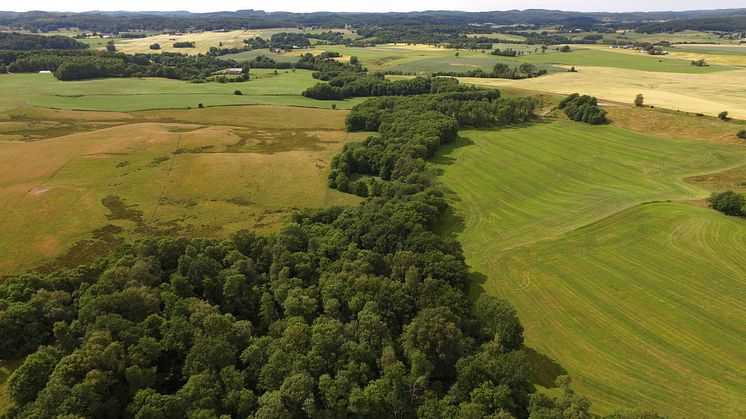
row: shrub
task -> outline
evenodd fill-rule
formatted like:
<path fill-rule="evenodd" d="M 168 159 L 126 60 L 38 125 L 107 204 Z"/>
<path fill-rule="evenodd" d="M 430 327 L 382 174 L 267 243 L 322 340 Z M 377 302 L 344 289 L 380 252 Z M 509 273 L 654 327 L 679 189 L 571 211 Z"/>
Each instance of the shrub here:
<path fill-rule="evenodd" d="M 235 90 L 234 93 L 234 95 L 242 95 L 242 92 L 239 90 Z"/>
<path fill-rule="evenodd" d="M 746 130 L 741 130 L 735 135 L 739 138 L 742 139 L 746 139 Z"/>
<path fill-rule="evenodd" d="M 644 97 L 642 94 L 638 94 L 635 99 L 634 102 L 635 106 L 639 107 L 643 106 L 644 102 Z"/>
<path fill-rule="evenodd" d="M 736 192 L 730 190 L 725 192 L 713 193 L 708 200 L 712 208 L 727 215 L 734 216 L 744 216 L 744 206 L 746 203 L 746 198 L 742 195 Z"/>
<path fill-rule="evenodd" d="M 160 49 L 160 45 L 157 43 L 153 43 L 155 44 L 152 44 L 148 47 L 152 50 L 158 50 Z"/>
<path fill-rule="evenodd" d="M 726 120 L 728 120 L 728 113 L 727 111 L 723 111 L 718 114 L 718 118 L 725 121 Z"/>
<path fill-rule="evenodd" d="M 203 103 L 198 103 L 198 108 L 204 108 L 204 107 Z"/>

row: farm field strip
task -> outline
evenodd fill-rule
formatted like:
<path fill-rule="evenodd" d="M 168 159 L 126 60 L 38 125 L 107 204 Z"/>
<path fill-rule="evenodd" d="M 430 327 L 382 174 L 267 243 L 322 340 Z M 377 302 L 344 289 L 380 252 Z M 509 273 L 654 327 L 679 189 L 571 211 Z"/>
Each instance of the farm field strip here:
<path fill-rule="evenodd" d="M 694 205 L 665 201 L 696 200 L 708 196 L 703 183 L 692 184 L 682 180 L 687 177 L 746 165 L 746 152 L 740 147 L 651 136 L 609 126 L 595 127 L 562 121 L 521 128 L 462 132 L 463 141 L 446 154 L 449 164 L 441 165 L 445 186 L 454 192 L 456 215 L 464 220 L 453 224 L 471 268 L 489 278 L 480 286 L 484 291 L 510 299 L 526 327 L 527 344 L 554 359 L 573 377 L 577 389 L 590 397 L 596 411 L 607 414 L 613 406 L 653 408 L 675 417 L 740 416 L 746 399 L 743 359 L 746 329 L 740 321 L 746 314 L 738 302 L 746 298 L 746 263 L 740 255 L 746 250 L 746 223 Z"/>
<path fill-rule="evenodd" d="M 280 71 L 275 75 L 273 70 L 253 70 L 251 81 L 239 83 L 192 83 L 176 80 L 150 78 L 144 79 L 122 78 L 100 79 L 80 81 L 59 81 L 52 75 L 28 74 L 0 75 L 0 88 L 4 89 L 0 100 L 0 111 L 24 105 L 30 105 L 53 108 L 104 111 L 132 111 L 148 109 L 179 108 L 196 108 L 200 102 L 205 106 L 260 104 L 328 108 L 334 103 L 341 109 L 350 108 L 359 100 L 319 101 L 303 97 L 299 93 L 317 82 L 308 70 Z M 240 90 L 242 95 L 233 94 L 235 90 Z"/>

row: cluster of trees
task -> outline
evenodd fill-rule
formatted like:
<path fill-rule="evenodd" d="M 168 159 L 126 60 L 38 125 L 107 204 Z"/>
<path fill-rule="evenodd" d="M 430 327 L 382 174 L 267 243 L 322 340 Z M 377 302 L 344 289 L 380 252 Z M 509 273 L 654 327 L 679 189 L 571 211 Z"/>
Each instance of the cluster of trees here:
<path fill-rule="evenodd" d="M 510 48 L 503 50 L 497 48 L 492 51 L 491 52 L 492 55 L 501 56 L 514 57 L 517 55 L 517 51 Z"/>
<path fill-rule="evenodd" d="M 731 190 L 714 193 L 708 198 L 709 205 L 714 209 L 727 215 L 742 217 L 746 216 L 746 198 L 741 194 Z"/>
<path fill-rule="evenodd" d="M 518 66 L 512 66 L 502 63 L 497 63 L 489 73 L 481 69 L 471 70 L 467 72 L 437 72 L 432 75 L 437 76 L 466 77 L 494 78 L 517 79 L 523 79 L 537 77 L 547 74 L 547 69 L 540 69 L 533 64 L 523 63 Z"/>
<path fill-rule="evenodd" d="M 310 46 L 311 38 L 322 44 L 343 44 L 346 40 L 341 32 L 326 31 L 318 33 L 292 33 L 284 32 L 273 34 L 268 41 L 260 37 L 248 38 L 243 41 L 250 49 L 255 49 L 278 48 L 284 50 L 290 50 L 296 48 L 301 48 Z"/>
<path fill-rule="evenodd" d="M 179 41 L 173 43 L 173 47 L 176 48 L 193 48 L 196 46 L 195 42 L 191 41 Z"/>
<path fill-rule="evenodd" d="M 59 80 L 74 80 L 109 77 L 160 77 L 184 80 L 204 80 L 214 73 L 228 67 L 240 67 L 239 63 L 232 60 L 219 59 L 209 55 L 192 56 L 175 53 L 149 54 L 128 54 L 104 51 L 79 50 L 36 50 L 38 51 L 6 52 L 0 51 L 0 62 L 8 63 L 8 71 L 19 73 L 46 70 L 53 71 Z"/>
<path fill-rule="evenodd" d="M 364 196 L 387 196 L 391 185 L 401 185 L 410 191 L 422 191 L 428 188 L 432 179 L 425 165 L 425 161 L 434 155 L 440 146 L 455 139 L 460 126 L 478 127 L 513 124 L 534 119 L 538 102 L 532 98 L 501 99 L 499 91 L 470 89 L 465 91 L 411 96 L 380 97 L 355 106 L 347 117 L 346 124 L 348 131 L 378 131 L 379 135 L 371 137 L 360 143 L 347 144 L 341 153 L 333 159 L 328 182 L 330 187 Z"/>
<path fill-rule="evenodd" d="M 6 50 L 25 51 L 41 49 L 73 50 L 80 49 L 84 49 L 88 47 L 86 44 L 79 42 L 72 38 L 58 35 L 50 36 L 27 34 L 0 32 L 0 50 Z"/>
<path fill-rule="evenodd" d="M 559 109 L 563 109 L 568 118 L 574 121 L 584 122 L 593 125 L 603 124 L 608 122 L 606 116 L 606 111 L 600 108 L 595 97 L 573 93 L 561 101 L 559 105 Z"/>
<path fill-rule="evenodd" d="M 327 83 L 319 83 L 305 90 L 302 94 L 307 97 L 322 100 L 338 100 L 350 97 L 399 96 L 407 96 L 434 93 L 475 90 L 474 86 L 460 85 L 457 79 L 442 77 L 417 77 L 412 79 L 391 81 L 379 74 L 375 75 L 360 75 L 356 74 L 352 76 L 344 75 L 333 78 Z"/>

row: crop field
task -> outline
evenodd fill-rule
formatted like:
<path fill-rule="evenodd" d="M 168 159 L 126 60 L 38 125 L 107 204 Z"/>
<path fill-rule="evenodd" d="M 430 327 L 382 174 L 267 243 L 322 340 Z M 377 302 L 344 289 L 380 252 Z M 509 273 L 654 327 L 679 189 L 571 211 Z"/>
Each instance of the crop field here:
<path fill-rule="evenodd" d="M 525 80 L 489 79 L 462 78 L 462 81 L 484 86 L 521 88 L 553 93 L 564 94 L 579 92 L 595 96 L 601 99 L 631 104 L 637 93 L 642 93 L 647 104 L 674 110 L 679 110 L 716 116 L 719 112 L 727 110 L 733 118 L 746 119 L 746 99 L 742 86 L 746 85 L 746 70 L 725 71 L 706 74 L 679 74 L 639 71 L 605 67 L 578 67 L 578 73 L 567 72 L 554 74 Z"/>
<path fill-rule="evenodd" d="M 746 221 L 730 218 L 703 207 L 702 201 L 718 172 L 731 173 L 746 164 L 746 151 L 743 147 L 652 136 L 610 126 L 593 127 L 561 120 L 522 128 L 461 132 L 463 139 L 441 158 L 442 180 L 454 194 L 455 216 L 449 226 L 461 241 L 469 264 L 486 279 L 477 282 L 472 292 L 487 292 L 505 297 L 515 305 L 526 328 L 527 344 L 562 365 L 574 379 L 574 386 L 590 398 L 596 411 L 604 413 L 618 406 L 652 408 L 674 417 L 736 417 L 746 414 L 745 349 L 746 326 L 742 323 L 746 310 L 740 302 L 746 297 L 746 262 L 741 255 L 746 251 Z M 696 184 L 683 180 L 698 175 Z"/>
<path fill-rule="evenodd" d="M 53 266 L 78 263 L 105 251 L 122 238 L 130 239 L 143 234 L 178 234 L 190 236 L 225 237 L 236 230 L 247 228 L 261 232 L 274 229 L 295 209 L 354 203 L 358 198 L 326 188 L 326 178 L 329 161 L 346 141 L 364 138 L 364 134 L 348 134 L 343 131 L 345 111 L 338 111 L 268 106 L 236 106 L 202 109 L 150 111 L 131 113 L 55 111 L 29 107 L 7 111 L 3 114 L 0 129 L 9 123 L 20 133 L 33 136 L 0 140 L 0 252 L 0 273 L 5 274 L 53 261 Z"/>
<path fill-rule="evenodd" d="M 168 108 L 195 108 L 200 102 L 205 106 L 254 104 L 287 105 L 309 107 L 329 108 L 333 102 L 309 99 L 301 96 L 301 91 L 317 82 L 308 70 L 279 70 L 276 76 L 272 70 L 257 69 L 252 71 L 252 80 L 241 83 L 191 83 L 177 80 L 159 79 L 134 79 L 130 78 L 75 81 L 59 81 L 53 75 L 31 74 L 0 75 L 0 84 L 4 92 L 0 99 L 0 110 L 8 109 L 21 105 L 30 105 L 63 109 L 107 111 L 127 111 Z M 338 108 L 350 108 L 357 100 L 335 101 Z M 234 90 L 240 90 L 243 95 L 235 95 Z"/>
<path fill-rule="evenodd" d="M 438 58 L 430 58 L 387 66 L 385 70 L 408 72 L 465 72 L 480 69 L 486 71 L 490 71 L 498 63 L 502 63 L 512 67 L 516 67 L 521 64 L 517 61 L 505 60 L 500 57 L 495 57 L 487 55 L 475 57 L 450 56 Z M 550 72 L 567 71 L 563 68 L 545 64 L 535 65 L 540 69 L 544 69 Z"/>

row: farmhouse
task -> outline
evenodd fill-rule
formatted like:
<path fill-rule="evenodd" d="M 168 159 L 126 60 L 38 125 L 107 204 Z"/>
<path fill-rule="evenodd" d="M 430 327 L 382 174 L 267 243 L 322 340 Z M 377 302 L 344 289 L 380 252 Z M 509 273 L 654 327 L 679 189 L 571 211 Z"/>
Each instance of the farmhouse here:
<path fill-rule="evenodd" d="M 240 75 L 243 73 L 243 69 L 241 68 L 228 68 L 224 70 L 223 69 L 223 74 L 228 75 Z"/>

